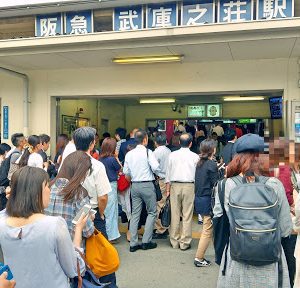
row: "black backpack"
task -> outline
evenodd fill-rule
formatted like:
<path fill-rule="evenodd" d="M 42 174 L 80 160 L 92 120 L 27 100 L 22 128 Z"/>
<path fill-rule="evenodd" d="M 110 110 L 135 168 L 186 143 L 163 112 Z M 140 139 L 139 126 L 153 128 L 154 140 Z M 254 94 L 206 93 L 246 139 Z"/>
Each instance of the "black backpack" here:
<path fill-rule="evenodd" d="M 230 246 L 231 258 L 235 261 L 250 265 L 257 266 L 266 265 L 281 261 L 281 237 L 278 223 L 279 213 L 278 196 L 274 189 L 266 184 L 268 177 L 259 177 L 255 176 L 255 182 L 248 183 L 245 177 L 238 176 L 231 178 L 237 186 L 231 190 L 229 197 L 229 207 L 228 216 L 230 224 Z"/>
<path fill-rule="evenodd" d="M 12 155 L 17 153 L 21 155 L 22 154 L 18 151 L 13 151 L 10 156 L 3 161 L 0 167 L 0 186 L 4 186 L 5 187 L 9 186 L 9 182 L 10 182 L 8 178 L 8 174 L 10 169 L 11 159 Z"/>

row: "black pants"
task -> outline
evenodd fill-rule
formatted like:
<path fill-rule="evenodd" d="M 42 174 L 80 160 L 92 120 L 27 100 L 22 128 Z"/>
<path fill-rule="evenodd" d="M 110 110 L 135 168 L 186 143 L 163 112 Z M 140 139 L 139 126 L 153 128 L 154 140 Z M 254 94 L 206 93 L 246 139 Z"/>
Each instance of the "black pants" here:
<path fill-rule="evenodd" d="M 107 238 L 108 238 L 106 231 L 106 220 L 101 218 L 100 215 L 98 208 L 97 207 L 97 212 L 95 216 L 94 223 L 95 228 L 99 231 Z M 118 288 L 116 282 L 116 277 L 115 273 L 113 273 L 99 278 L 100 282 L 103 283 L 112 283 L 108 286 L 106 287 L 111 288 Z"/>
<path fill-rule="evenodd" d="M 287 262 L 289 273 L 291 287 L 295 286 L 294 285 L 294 281 L 296 270 L 296 260 L 294 256 L 295 247 L 296 245 L 297 235 L 291 235 L 291 236 L 284 238 L 282 238 L 281 242 L 285 255 Z"/>

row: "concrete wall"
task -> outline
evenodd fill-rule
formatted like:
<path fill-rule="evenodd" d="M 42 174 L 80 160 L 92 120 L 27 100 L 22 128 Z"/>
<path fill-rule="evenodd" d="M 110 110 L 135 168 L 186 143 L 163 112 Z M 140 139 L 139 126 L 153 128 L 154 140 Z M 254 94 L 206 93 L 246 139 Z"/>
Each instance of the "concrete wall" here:
<path fill-rule="evenodd" d="M 108 124 L 108 132 L 113 136 L 116 128 L 120 127 L 124 127 L 126 126 L 125 121 L 125 109 L 124 105 L 119 104 L 114 101 L 104 100 L 100 100 L 100 119 L 105 119 L 109 120 Z M 107 131 L 99 131 L 99 134 L 101 134 Z"/>
<path fill-rule="evenodd" d="M 30 81 L 30 132 L 38 133 L 54 131 L 56 115 L 52 105 L 51 97 L 80 97 L 84 96 L 95 97 L 119 95 L 126 97 L 133 95 L 179 93 L 197 93 L 243 91 L 284 90 L 284 98 L 289 101 L 300 99 L 298 84 L 298 66 L 297 59 L 277 59 L 275 60 L 256 60 L 221 62 L 212 62 L 173 64 L 160 64 L 129 66 L 113 66 L 90 69 L 34 71 L 22 71 L 28 74 Z M 23 93 L 21 80 L 0 73 L 0 97 L 3 105 L 10 105 L 10 135 L 14 132 L 22 130 L 23 124 L 22 109 L 22 101 Z M 288 123 L 288 132 L 292 133 L 292 123 Z M 247 109 L 250 114 L 258 109 Z M 132 124 L 126 123 L 128 127 Z"/>

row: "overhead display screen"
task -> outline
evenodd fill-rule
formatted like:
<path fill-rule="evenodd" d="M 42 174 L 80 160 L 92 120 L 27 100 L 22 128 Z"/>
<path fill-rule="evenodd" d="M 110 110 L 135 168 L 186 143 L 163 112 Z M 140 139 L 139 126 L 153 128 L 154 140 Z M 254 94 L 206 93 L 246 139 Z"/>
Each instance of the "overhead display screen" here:
<path fill-rule="evenodd" d="M 192 118 L 195 117 L 206 117 L 206 106 L 204 105 L 197 105 L 193 106 L 188 106 L 188 117 Z"/>
<path fill-rule="evenodd" d="M 282 117 L 282 97 L 271 97 L 273 98 L 269 98 L 270 110 L 272 120 L 273 119 L 281 119 Z"/>

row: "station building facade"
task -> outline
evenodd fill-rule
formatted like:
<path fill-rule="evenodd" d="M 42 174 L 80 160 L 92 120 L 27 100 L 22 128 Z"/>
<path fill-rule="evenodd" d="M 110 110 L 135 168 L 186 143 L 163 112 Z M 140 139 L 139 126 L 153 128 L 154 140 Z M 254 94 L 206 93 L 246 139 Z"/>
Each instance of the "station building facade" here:
<path fill-rule="evenodd" d="M 125 0 L 105 1 L 53 1 L 49 0 L 23 1 L 19 0 L 14 5 L 0 4 L 0 73 L 1 129 L 2 141 L 6 142 L 13 133 L 22 131 L 26 134 L 48 133 L 53 136 L 68 129 L 74 117 L 95 127 L 101 132 L 112 131 L 119 126 L 126 127 L 128 131 L 136 126 L 145 127 L 147 121 L 162 119 L 188 119 L 188 106 L 218 104 L 222 112 L 217 118 L 232 119 L 263 119 L 274 135 L 283 135 L 300 142 L 300 75 L 299 71 L 300 41 L 300 4 L 293 1 L 244 0 L 152 1 Z M 282 117 L 273 117 L 269 99 L 282 96 Z M 173 99 L 173 103 L 140 104 L 140 99 Z M 144 63 L 122 65 L 116 62 L 140 61 Z M 225 97 L 242 98 L 231 102 L 224 102 Z M 262 100 L 250 101 L 250 97 L 258 97 Z M 279 2 L 276 7 L 265 5 Z M 206 113 L 203 118 L 210 119 Z M 285 6 L 277 7 L 284 2 Z"/>

